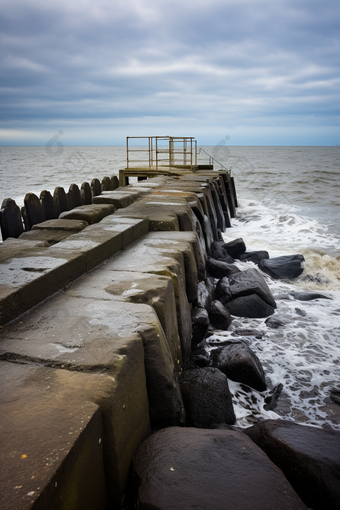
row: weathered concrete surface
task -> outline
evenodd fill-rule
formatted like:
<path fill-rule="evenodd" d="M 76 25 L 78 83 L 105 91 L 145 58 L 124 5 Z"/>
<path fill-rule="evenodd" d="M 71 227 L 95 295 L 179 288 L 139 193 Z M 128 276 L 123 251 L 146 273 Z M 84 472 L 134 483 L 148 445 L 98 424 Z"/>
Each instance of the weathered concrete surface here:
<path fill-rule="evenodd" d="M 63 230 L 74 233 L 79 232 L 85 228 L 88 224 L 88 222 L 83 220 L 69 219 L 68 220 L 62 219 L 53 219 L 51 220 L 47 220 L 41 223 L 33 225 L 32 230 Z"/>
<path fill-rule="evenodd" d="M 129 186 L 127 187 L 120 187 L 113 191 L 107 192 L 102 192 L 100 195 L 93 197 L 92 202 L 94 204 L 111 204 L 117 209 L 124 208 L 128 206 L 134 202 L 144 194 L 147 194 L 152 188 L 137 189 Z"/>
<path fill-rule="evenodd" d="M 46 241 L 50 246 L 57 243 L 74 233 L 80 232 L 89 224 L 85 221 L 77 220 L 71 220 L 55 219 L 53 220 L 49 220 L 33 225 L 32 230 L 22 233 L 19 239 L 36 240 Z"/>
<path fill-rule="evenodd" d="M 180 372 L 182 368 L 182 360 L 181 347 L 178 329 L 176 306 L 173 282 L 171 277 L 133 271 L 115 271 L 111 269 L 111 262 L 109 261 L 94 272 L 86 276 L 86 283 L 84 286 L 82 280 L 74 284 L 68 291 L 68 295 L 79 297 L 91 297 L 94 299 L 109 299 L 111 295 L 117 300 L 129 303 L 140 303 L 147 304 L 153 307 L 165 333 L 172 357 L 176 372 Z"/>
<path fill-rule="evenodd" d="M 110 356 L 112 361 L 110 372 L 84 373 L 73 371 L 0 362 L 2 385 L 6 389 L 0 398 L 2 423 L 6 426 L 6 434 L 1 434 L 8 465 L 12 471 L 7 471 L 4 464 L 0 467 L 5 470 L 4 483 L 9 483 L 12 491 L 18 484 L 31 490 L 44 489 L 40 482 L 50 483 L 55 470 L 63 456 L 67 454 L 67 448 L 72 449 L 72 444 L 83 428 L 87 427 L 87 421 L 92 419 L 92 414 L 97 414 L 97 405 L 101 410 L 103 427 L 102 444 L 104 451 L 104 463 L 108 499 L 114 508 L 120 508 L 120 503 L 125 490 L 133 453 L 137 447 L 149 432 L 148 404 L 145 378 L 143 348 L 141 339 L 138 335 L 122 339 L 116 347 L 112 346 Z M 27 454 L 27 459 L 18 459 L 22 462 L 29 458 L 28 450 L 35 465 L 36 472 L 29 469 L 24 472 L 21 480 L 17 483 L 16 473 L 17 457 L 11 458 L 12 453 Z M 87 464 L 88 476 L 97 479 L 96 465 Z M 93 448 L 100 447 L 99 439 L 92 444 L 85 444 L 84 451 L 90 453 Z M 66 502 L 73 510 L 72 501 L 65 493 Z M 72 477 L 83 476 L 76 469 Z M 41 479 L 32 479 L 37 473 Z M 11 508 L 23 508 L 19 505 Z M 83 506 L 75 507 L 83 510 Z M 95 504 L 91 508 L 97 508 Z M 38 507 L 44 509 L 50 507 Z"/>
<path fill-rule="evenodd" d="M 156 231 L 180 231 L 177 213 L 169 208 L 162 208 L 157 205 L 151 204 L 142 204 L 139 202 L 135 203 L 124 209 L 117 210 L 115 214 L 116 217 L 122 216 L 140 219 L 147 219 L 149 222 L 149 229 Z"/>
<path fill-rule="evenodd" d="M 104 299 L 96 299 L 91 296 L 87 282 L 82 282 L 89 297 L 69 297 L 67 292 L 54 298 L 52 303 L 32 311 L 29 316 L 22 324 L 18 321 L 0 331 L 0 356 L 5 359 L 29 360 L 53 367 L 62 367 L 71 370 L 88 371 L 99 370 L 110 373 L 114 368 L 118 346 L 123 349 L 127 339 L 137 337 L 142 339 L 145 353 L 145 367 L 149 401 L 150 416 L 155 427 L 182 423 L 184 419 L 183 405 L 171 353 L 161 325 L 153 308 L 145 304 L 124 303 L 114 300 L 114 296 L 107 293 Z"/>
<path fill-rule="evenodd" d="M 101 414 L 97 404 L 88 399 L 81 398 L 78 392 L 72 391 L 72 383 L 81 384 L 86 382 L 83 375 L 64 373 L 63 378 L 59 378 L 56 372 L 48 369 L 18 365 L 12 363 L 0 362 L 0 377 L 1 385 L 0 404 L 1 408 L 0 419 L 0 505 L 2 510 L 29 509 L 34 505 L 35 509 L 61 510 L 66 506 L 75 510 L 106 509 L 106 494 L 103 459 L 103 435 Z"/>
<path fill-rule="evenodd" d="M 139 501 L 141 509 L 166 510 L 175 510 L 187 508 L 194 508 L 198 510 L 306 510 L 306 507 L 294 491 L 282 473 L 255 444 L 250 441 L 243 433 L 229 430 L 213 430 L 172 427 L 156 432 L 140 446 L 133 460 L 134 470 L 139 482 Z"/>
<path fill-rule="evenodd" d="M 13 253 L 10 248 L 3 247 L 7 242 L 1 244 L 0 253 L 0 268 L 2 277 L 0 283 L 0 325 L 6 324 L 45 299 L 98 265 L 149 231 L 147 220 L 139 220 L 122 218 L 116 219 L 112 217 L 110 221 L 87 227 L 84 231 L 71 235 L 56 245 L 46 248 L 38 248 L 26 250 L 27 243 L 23 250 L 17 251 L 18 244 L 11 243 L 15 248 Z M 1 252 L 5 258 L 1 261 Z"/>
<path fill-rule="evenodd" d="M 177 245 L 170 246 L 168 241 L 166 248 L 162 247 L 163 238 L 158 241 L 148 236 L 146 236 L 132 245 L 125 251 L 117 255 L 110 264 L 111 269 L 118 271 L 135 271 L 170 276 L 174 284 L 179 332 L 181 340 L 182 355 L 184 361 L 190 356 L 192 329 L 190 308 L 186 292 L 185 263 L 183 253 L 183 240 Z M 196 298 L 197 296 L 197 286 L 196 288 Z"/>
<path fill-rule="evenodd" d="M 54 247 L 31 250 L 28 253 L 22 252 L 20 257 L 16 256 L 15 258 L 7 259 L 0 264 L 1 277 L 0 288 L 0 325 L 3 325 L 12 320 L 39 303 L 82 275 L 86 272 L 85 260 L 81 253 L 55 251 Z"/>
<path fill-rule="evenodd" d="M 59 219 L 68 219 L 81 220 L 85 221 L 89 224 L 97 223 L 110 214 L 114 213 L 115 207 L 111 204 L 92 204 L 90 205 L 84 205 L 71 210 L 62 212 L 59 216 Z"/>
<path fill-rule="evenodd" d="M 40 229 L 38 230 L 32 230 L 24 232 L 19 238 L 25 240 L 35 240 L 45 242 L 49 245 L 53 245 L 70 236 L 73 232 L 68 231 L 64 229 L 65 230 L 47 229 Z"/>
<path fill-rule="evenodd" d="M 47 247 L 48 245 L 46 242 L 42 241 L 23 239 L 11 238 L 7 238 L 4 242 L 0 243 L 0 263 L 8 259 L 14 258 L 19 255 L 20 256 L 24 251 L 27 255 L 28 252 L 36 249 L 42 247 Z"/>

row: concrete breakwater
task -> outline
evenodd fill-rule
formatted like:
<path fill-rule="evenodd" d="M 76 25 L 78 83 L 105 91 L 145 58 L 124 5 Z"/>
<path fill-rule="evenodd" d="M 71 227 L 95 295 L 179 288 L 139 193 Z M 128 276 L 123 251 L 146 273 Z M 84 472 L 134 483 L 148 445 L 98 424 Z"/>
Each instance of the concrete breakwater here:
<path fill-rule="evenodd" d="M 228 173 L 207 171 L 183 172 L 176 176 L 161 176 L 94 196 L 92 204 L 65 211 L 58 218 L 42 222 L 20 239 L 8 238 L 0 247 L 0 300 L 1 454 L 0 502 L 3 509 L 94 509 L 121 508 L 128 493 L 133 455 L 135 474 L 141 483 L 140 508 L 180 508 L 188 503 L 184 495 L 191 482 L 183 470 L 186 461 L 188 471 L 202 471 L 202 477 L 189 494 L 191 501 L 200 496 L 199 484 L 208 497 L 198 508 L 227 508 L 228 497 L 233 508 L 246 508 L 243 497 L 255 508 L 306 508 L 282 474 L 243 432 L 225 430 L 209 431 L 184 427 L 186 418 L 178 379 L 190 357 L 192 337 L 192 312 L 199 298 L 199 283 L 206 280 L 206 261 L 211 255 L 211 245 L 220 239 L 219 232 L 230 226 L 230 217 L 235 214 L 236 197 Z M 154 456 L 153 475 L 164 469 L 164 476 L 148 479 L 145 473 L 145 461 L 149 464 Z M 214 466 L 216 477 L 220 471 L 220 486 L 207 476 Z M 234 480 L 225 481 L 226 472 L 237 474 Z M 239 459 L 229 464 L 215 459 Z M 253 433 L 253 440 L 260 443 L 259 434 Z M 240 485 L 247 488 L 248 496 L 240 491 Z M 60 231 L 68 234 L 58 241 Z M 178 445 L 184 456 L 178 459 Z M 172 458 L 165 461 L 165 449 Z M 179 485 L 180 480 L 187 486 L 182 490 Z M 196 448 L 198 455 L 189 456 Z M 210 486 L 203 485 L 204 476 Z M 213 493 L 218 495 L 211 504 Z M 217 451 L 210 447 L 219 444 Z"/>

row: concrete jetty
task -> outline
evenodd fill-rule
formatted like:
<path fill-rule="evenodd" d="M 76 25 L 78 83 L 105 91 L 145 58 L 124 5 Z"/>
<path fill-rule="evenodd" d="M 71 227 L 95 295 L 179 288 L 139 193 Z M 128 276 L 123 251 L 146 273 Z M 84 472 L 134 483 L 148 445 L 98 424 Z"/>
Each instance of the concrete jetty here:
<path fill-rule="evenodd" d="M 7 200 L 8 211 L 1 213 L 1 221 L 6 233 L 15 232 L 16 238 L 8 236 L 0 248 L 0 510 L 129 510 L 136 507 L 136 481 L 139 509 L 177 510 L 192 507 L 203 510 L 268 509 L 323 509 L 324 500 L 332 510 L 339 506 L 339 436 L 326 431 L 309 430 L 305 441 L 304 427 L 289 422 L 254 425 L 246 434 L 221 421 L 211 429 L 189 426 L 189 412 L 182 399 L 184 370 L 192 367 L 193 317 L 199 301 L 213 299 L 202 295 L 212 282 L 207 273 L 216 245 L 236 214 L 237 200 L 235 186 L 229 172 L 196 168 L 170 167 L 165 171 L 128 169 L 120 171 L 120 188 L 109 177 L 105 187 L 95 182 L 82 188 L 86 202 L 72 198 L 74 207 L 61 207 L 63 195 L 60 189 L 53 197 L 61 196 L 58 219 L 35 215 L 35 197 L 26 198 L 30 205 L 24 214 L 30 229 L 12 229 L 7 219 L 19 212 L 12 200 Z M 211 381 L 217 371 L 228 388 L 227 377 L 215 368 L 207 368 Z M 209 396 L 219 392 L 212 381 Z M 256 272 L 256 293 L 262 293 Z M 231 266 L 224 262 L 214 261 L 229 270 Z M 129 177 L 141 179 L 129 185 Z"/>
<path fill-rule="evenodd" d="M 191 340 L 191 309 L 197 298 L 197 285 L 205 276 L 205 262 L 212 240 L 218 240 L 218 230 L 224 230 L 230 218 L 227 189 L 233 193 L 227 172 L 213 172 L 209 170 L 173 176 L 159 176 L 101 193 L 93 198 L 93 203 L 62 212 L 58 218 L 41 222 L 16 239 L 10 237 L 0 245 L 0 369 L 1 387 L 0 406 L 1 448 L 0 505 L 2 509 L 88 509 L 121 508 L 129 478 L 132 457 L 137 448 L 153 429 L 185 424 L 185 414 L 177 377 L 190 354 Z"/>

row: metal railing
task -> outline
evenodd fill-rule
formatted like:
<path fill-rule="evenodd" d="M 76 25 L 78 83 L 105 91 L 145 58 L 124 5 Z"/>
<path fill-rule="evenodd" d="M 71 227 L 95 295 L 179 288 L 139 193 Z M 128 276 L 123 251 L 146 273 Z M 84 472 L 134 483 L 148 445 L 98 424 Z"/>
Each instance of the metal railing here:
<path fill-rule="evenodd" d="M 209 157 L 209 164 L 212 165 L 213 165 L 213 161 L 220 165 L 223 170 L 227 171 L 230 176 L 231 172 L 231 166 L 229 169 L 223 164 L 201 147 L 199 147 L 198 153 L 199 155 L 202 151 L 203 152 Z"/>
<path fill-rule="evenodd" d="M 127 161 L 127 169 L 137 167 L 146 167 L 150 169 L 154 168 L 157 170 L 159 166 L 179 167 L 183 166 L 192 169 L 197 166 L 197 142 L 194 137 L 148 136 L 143 137 L 126 137 Z M 146 146 L 142 146 L 130 145 L 133 139 L 135 144 L 138 139 L 143 142 L 147 142 Z"/>

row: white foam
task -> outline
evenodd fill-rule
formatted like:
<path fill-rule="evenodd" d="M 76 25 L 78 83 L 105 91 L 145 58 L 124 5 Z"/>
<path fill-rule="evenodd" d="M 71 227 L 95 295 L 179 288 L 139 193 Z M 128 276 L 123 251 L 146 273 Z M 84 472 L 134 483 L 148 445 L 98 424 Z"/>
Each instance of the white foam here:
<path fill-rule="evenodd" d="M 233 220 L 233 228 L 225 232 L 224 237 L 226 241 L 240 237 L 244 239 L 248 251 L 257 250 L 267 250 L 271 257 L 299 253 L 303 254 L 306 260 L 304 272 L 297 280 L 285 281 L 274 280 L 267 275 L 263 274 L 274 296 L 286 298 L 277 300 L 277 309 L 274 315 L 281 319 L 285 325 L 277 329 L 271 329 L 265 325 L 265 319 L 234 318 L 230 331 L 215 335 L 211 340 L 214 344 L 232 335 L 232 330 L 239 328 L 255 329 L 263 333 L 262 339 L 249 335 L 246 340 L 262 362 L 270 389 L 280 383 L 284 385 L 277 410 L 272 417 L 279 416 L 316 426 L 330 425 L 334 428 L 340 430 L 340 422 L 333 416 L 329 398 L 330 390 L 340 384 L 340 262 L 339 239 L 331 235 L 326 228 L 313 219 L 300 216 L 284 210 L 284 206 L 273 209 L 252 201 L 240 206 L 237 212 L 238 218 Z M 236 412 L 239 426 L 250 426 L 254 421 L 268 418 L 268 411 L 264 411 L 263 404 L 266 393 L 252 392 L 252 398 L 235 383 L 231 383 L 231 387 L 236 405 Z M 288 292 L 318 292 L 332 299 L 319 299 L 308 301 L 297 300 Z M 257 267 L 253 263 L 237 262 L 237 266 L 242 270 L 252 267 Z"/>

